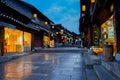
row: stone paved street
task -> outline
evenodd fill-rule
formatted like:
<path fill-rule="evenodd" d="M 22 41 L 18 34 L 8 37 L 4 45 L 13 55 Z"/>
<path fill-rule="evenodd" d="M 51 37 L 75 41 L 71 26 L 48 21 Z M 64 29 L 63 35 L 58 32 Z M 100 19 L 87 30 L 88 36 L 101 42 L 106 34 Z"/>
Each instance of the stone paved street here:
<path fill-rule="evenodd" d="M 84 71 L 83 58 L 81 52 L 63 52 L 65 53 L 60 52 L 56 53 L 58 52 L 51 53 L 53 52 L 42 52 L 38 53 L 35 53 L 31 55 L 22 57 L 23 58 L 16 59 L 9 62 L 0 64 L 0 80 L 84 80 Z"/>

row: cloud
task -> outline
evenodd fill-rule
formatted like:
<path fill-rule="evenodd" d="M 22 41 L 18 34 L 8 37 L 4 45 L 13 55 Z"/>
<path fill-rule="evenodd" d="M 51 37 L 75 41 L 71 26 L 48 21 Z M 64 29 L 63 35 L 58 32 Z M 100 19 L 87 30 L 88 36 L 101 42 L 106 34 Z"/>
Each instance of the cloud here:
<path fill-rule="evenodd" d="M 79 29 L 79 16 L 80 18 L 79 14 L 79 10 L 73 7 L 61 6 L 62 5 L 52 4 L 53 5 L 49 8 L 45 10 L 44 9 L 44 14 L 48 16 L 49 16 L 50 19 L 54 21 L 52 22 L 55 22 L 57 24 L 61 24 L 69 30 L 74 32 L 79 33 L 78 29 L 79 31 L 78 27 Z M 72 1 L 74 0 L 70 0 Z"/>
<path fill-rule="evenodd" d="M 43 13 L 47 16 L 52 20 L 56 22 L 56 19 L 58 21 L 63 15 L 65 12 L 66 11 L 67 11 L 66 7 L 64 6 L 60 6 L 55 4 L 54 3 L 51 7 L 43 11 Z"/>
<path fill-rule="evenodd" d="M 64 10 L 66 8 L 64 6 L 60 6 L 55 4 L 53 5 L 49 8 L 46 10 L 44 11 L 47 12 L 51 13 L 54 12 L 60 12 Z"/>
<path fill-rule="evenodd" d="M 76 15 L 72 15 L 68 14 L 70 15 L 65 14 L 62 18 L 62 19 L 57 22 L 63 23 L 61 24 L 69 30 L 74 32 L 79 33 L 78 26 L 79 28 L 78 24 L 79 26 L 79 18 L 78 17 L 80 16 Z"/>

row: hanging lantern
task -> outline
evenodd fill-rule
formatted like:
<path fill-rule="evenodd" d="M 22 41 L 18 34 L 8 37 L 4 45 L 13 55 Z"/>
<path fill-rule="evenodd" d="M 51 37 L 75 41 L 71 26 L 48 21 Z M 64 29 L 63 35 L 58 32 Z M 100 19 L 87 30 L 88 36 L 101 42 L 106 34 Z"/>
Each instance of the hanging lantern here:
<path fill-rule="evenodd" d="M 55 33 L 58 34 L 58 32 Z"/>
<path fill-rule="evenodd" d="M 51 34 L 52 37 L 55 35 Z"/>
<path fill-rule="evenodd" d="M 37 14 L 35 12 L 33 15 L 34 18 L 37 18 Z"/>
<path fill-rule="evenodd" d="M 110 7 L 111 12 L 113 12 L 114 7 L 113 3 Z"/>
<path fill-rule="evenodd" d="M 86 11 L 86 5 L 82 5 L 82 11 Z"/>
<path fill-rule="evenodd" d="M 45 24 L 47 25 L 48 23 L 46 20 Z"/>
<path fill-rule="evenodd" d="M 95 0 L 91 0 L 91 3 L 95 3 Z"/>
<path fill-rule="evenodd" d="M 64 30 L 60 30 L 60 33 L 63 34 L 64 32 Z"/>
<path fill-rule="evenodd" d="M 52 26 L 52 29 L 54 29 L 54 26 Z"/>

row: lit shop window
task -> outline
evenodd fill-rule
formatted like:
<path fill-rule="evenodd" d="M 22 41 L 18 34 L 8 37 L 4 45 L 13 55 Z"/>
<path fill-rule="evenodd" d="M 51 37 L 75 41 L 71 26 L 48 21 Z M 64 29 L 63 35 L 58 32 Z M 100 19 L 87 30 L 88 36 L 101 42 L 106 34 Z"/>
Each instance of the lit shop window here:
<path fill-rule="evenodd" d="M 22 50 L 23 42 L 23 32 L 19 30 L 16 29 L 16 30 L 8 28 L 5 28 L 5 32 L 4 43 L 4 52 L 20 52 L 24 51 Z"/>
<path fill-rule="evenodd" d="M 24 47 L 31 47 L 31 34 L 27 32 L 24 32 Z"/>
<path fill-rule="evenodd" d="M 44 46 L 47 47 L 50 45 L 50 38 L 48 36 L 44 36 L 43 38 L 44 42 Z"/>

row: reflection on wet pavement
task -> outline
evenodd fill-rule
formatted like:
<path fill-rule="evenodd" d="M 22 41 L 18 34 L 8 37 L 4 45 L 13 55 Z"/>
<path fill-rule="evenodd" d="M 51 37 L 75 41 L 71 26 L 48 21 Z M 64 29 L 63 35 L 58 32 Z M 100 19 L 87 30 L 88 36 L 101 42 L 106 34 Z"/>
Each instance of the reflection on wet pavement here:
<path fill-rule="evenodd" d="M 34 54 L 17 59 L 7 63 L 1 64 L 0 65 L 0 72 L 1 70 L 0 76 L 0 80 L 82 80 L 83 76 L 82 71 L 83 73 L 83 64 L 82 66 L 83 62 L 82 55 L 79 53 L 36 53 Z"/>

